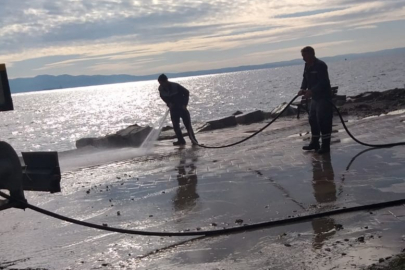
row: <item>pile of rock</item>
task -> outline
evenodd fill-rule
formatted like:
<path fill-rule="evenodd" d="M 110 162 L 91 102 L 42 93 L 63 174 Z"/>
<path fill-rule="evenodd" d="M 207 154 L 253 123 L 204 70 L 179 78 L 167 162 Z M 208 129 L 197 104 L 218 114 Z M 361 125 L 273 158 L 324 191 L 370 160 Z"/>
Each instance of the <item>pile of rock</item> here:
<path fill-rule="evenodd" d="M 209 121 L 197 130 L 199 132 L 207 131 L 231 127 L 238 125 L 246 125 L 263 121 L 264 120 L 272 118 L 276 116 L 286 107 L 287 103 L 283 103 L 270 112 L 266 112 L 261 110 L 252 111 L 254 112 L 243 113 L 239 111 L 235 112 L 234 114 L 230 116 Z M 293 106 L 289 106 L 286 110 L 281 116 L 294 116 L 297 112 L 297 108 Z"/>
<path fill-rule="evenodd" d="M 150 126 L 143 127 L 136 124 L 128 127 L 113 134 L 110 134 L 103 137 L 95 138 L 83 138 L 76 141 L 76 146 L 78 149 L 88 146 L 99 148 L 110 148 L 133 147 L 139 147 L 153 128 L 149 127 Z M 237 125 L 246 125 L 262 121 L 266 119 L 272 118 L 279 114 L 286 106 L 285 102 L 270 112 L 266 112 L 259 110 L 247 113 L 243 113 L 240 111 L 235 112 L 233 115 L 226 117 L 209 121 L 201 127 L 196 129 L 196 133 L 224 128 L 233 127 Z M 159 140 L 163 140 L 172 139 L 176 137 L 172 128 L 170 127 L 164 127 L 158 139 Z M 297 110 L 294 106 L 290 106 L 283 114 L 282 116 L 291 116 L 296 115 Z M 187 131 L 182 134 L 187 137 Z"/>
<path fill-rule="evenodd" d="M 82 148 L 88 146 L 92 146 L 98 148 L 112 148 L 133 147 L 137 147 L 141 145 L 148 135 L 152 129 L 150 126 L 143 127 L 136 124 L 128 127 L 113 134 L 105 135 L 107 136 L 96 138 L 83 138 L 76 141 L 76 148 Z"/>
<path fill-rule="evenodd" d="M 275 117 L 285 109 L 285 110 L 281 116 L 297 116 L 297 106 L 290 106 L 286 108 L 287 104 L 285 101 L 270 112 L 267 112 L 260 110 L 244 113 L 240 111 L 235 112 L 233 115 L 208 121 L 202 126 L 196 129 L 196 133 L 237 126 L 238 125 L 247 125 Z M 82 148 L 88 146 L 99 148 L 137 147 L 140 146 L 152 129 L 150 126 L 143 127 L 135 124 L 117 132 L 117 133 L 108 135 L 100 138 L 83 138 L 76 141 L 76 148 Z M 163 128 L 158 140 L 172 139 L 176 137 L 172 128 L 170 127 Z M 187 136 L 186 131 L 182 135 Z"/>
<path fill-rule="evenodd" d="M 405 88 L 397 88 L 378 92 L 366 92 L 353 96 L 347 97 L 347 101 L 340 109 L 342 113 L 351 114 L 349 115 L 360 117 L 365 117 L 375 115 L 385 114 L 392 111 L 404 109 L 405 107 Z"/>

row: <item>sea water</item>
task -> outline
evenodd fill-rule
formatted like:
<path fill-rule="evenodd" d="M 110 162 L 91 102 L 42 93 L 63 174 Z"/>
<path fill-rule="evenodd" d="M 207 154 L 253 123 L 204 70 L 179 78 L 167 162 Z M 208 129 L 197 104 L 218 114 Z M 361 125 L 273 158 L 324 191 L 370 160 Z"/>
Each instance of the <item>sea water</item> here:
<path fill-rule="evenodd" d="M 157 80 L 147 81 L 46 91 L 21 93 L 12 95 L 15 111 L 0 112 L 0 139 L 8 142 L 18 151 L 65 151 L 75 149 L 76 140 L 87 137 L 98 137 L 113 133 L 134 124 L 145 126 L 158 122 L 168 109 L 159 96 Z M 189 109 L 193 125 L 197 125 L 216 118 L 228 116 L 239 110 L 246 112 L 258 109 L 270 111 L 281 103 L 290 101 L 300 89 L 304 64 L 285 67 L 173 79 L 187 88 L 190 92 Z M 398 87 L 402 88 L 404 84 L 405 54 L 392 55 L 327 62 L 332 86 L 339 86 L 338 94 L 353 95 L 366 91 L 381 91 Z M 166 119 L 164 124 L 171 125 L 170 120 Z"/>

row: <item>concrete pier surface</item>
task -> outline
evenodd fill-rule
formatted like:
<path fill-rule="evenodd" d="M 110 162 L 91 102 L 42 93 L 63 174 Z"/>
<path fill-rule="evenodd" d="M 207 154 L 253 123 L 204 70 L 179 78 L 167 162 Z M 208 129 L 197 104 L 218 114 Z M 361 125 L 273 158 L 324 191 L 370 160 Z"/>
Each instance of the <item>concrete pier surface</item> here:
<path fill-rule="evenodd" d="M 171 141 L 157 141 L 153 153 L 64 172 L 62 176 L 62 192 L 57 194 L 26 192 L 27 200 L 32 204 L 69 217 L 111 227 L 159 232 L 200 231 L 234 227 L 349 207 L 401 199 L 405 199 L 405 146 L 369 150 L 354 142 L 343 129 L 338 119 L 334 119 L 332 153 L 325 155 L 302 151 L 301 146 L 309 142 L 309 126 L 306 119 L 287 118 L 277 122 L 255 137 L 237 146 L 221 149 L 207 149 L 191 146 L 190 141 L 185 148 L 172 147 Z M 303 222 L 213 237 L 163 237 L 127 235 L 83 227 L 65 222 L 28 210 L 13 209 L 0 212 L 0 269 L 222 269 L 366 269 L 374 264 L 381 265 L 393 259 L 405 249 L 405 205 L 368 210 L 319 218 Z M 349 129 L 361 141 L 378 144 L 405 141 L 405 113 L 399 112 L 347 122 Z M 220 145 L 232 143 L 263 127 L 264 122 L 196 134 L 199 142 L 208 145 Z"/>

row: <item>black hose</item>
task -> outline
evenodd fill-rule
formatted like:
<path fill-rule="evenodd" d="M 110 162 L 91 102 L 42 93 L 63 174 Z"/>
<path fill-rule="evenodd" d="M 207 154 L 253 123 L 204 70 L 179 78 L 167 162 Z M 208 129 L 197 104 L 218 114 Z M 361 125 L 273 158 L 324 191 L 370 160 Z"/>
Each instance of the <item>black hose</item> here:
<path fill-rule="evenodd" d="M 267 227 L 271 227 L 301 222 L 318 218 L 340 214 L 358 211 L 388 207 L 405 203 L 405 199 L 396 200 L 372 204 L 333 210 L 321 213 L 317 213 L 309 215 L 292 217 L 292 218 L 276 220 L 240 226 L 241 227 L 226 228 L 217 230 L 189 232 L 162 232 L 144 231 L 124 229 L 105 226 L 82 221 L 57 214 L 30 204 L 24 201 L 13 198 L 6 194 L 0 191 L 0 196 L 5 198 L 20 205 L 46 215 L 68 222 L 88 227 L 106 231 L 129 234 L 155 236 L 214 236 L 227 234 L 262 228 Z M 331 102 L 334 108 L 335 108 L 346 131 L 353 140 L 360 144 L 371 147 L 390 147 L 405 144 L 405 142 L 385 144 L 370 144 L 364 143 L 356 139 L 350 132 L 346 126 L 340 113 L 336 106 Z M 211 147 L 200 145 L 201 147 L 208 148 L 224 148 L 239 144 L 251 138 L 261 132 L 275 121 L 288 107 L 298 96 L 297 94 L 273 120 L 261 129 L 248 137 L 238 142 L 223 146 Z"/>
<path fill-rule="evenodd" d="M 248 140 L 253 137 L 260 133 L 269 126 L 277 120 L 284 112 L 284 111 L 288 109 L 289 107 L 295 100 L 299 95 L 296 95 L 285 107 L 275 118 L 259 130 L 255 132 L 247 137 L 239 141 L 227 145 L 219 146 L 208 146 L 201 144 L 200 144 L 193 140 L 193 144 L 201 147 L 204 148 L 214 149 L 225 148 L 237 145 Z"/>
<path fill-rule="evenodd" d="M 111 227 L 90 223 L 67 217 L 57 214 L 22 201 L 14 200 L 28 208 L 40 213 L 71 223 L 101 230 L 134 235 L 155 236 L 215 236 L 241 232 L 263 228 L 267 228 L 296 223 L 323 217 L 358 211 L 383 208 L 403 204 L 405 203 L 405 199 L 399 199 L 401 200 L 396 200 L 346 208 L 345 207 L 325 212 L 308 215 L 276 220 L 252 224 L 245 224 L 239 227 L 226 228 L 217 230 L 189 232 L 162 232 L 144 231 L 125 229 Z M 0 196 L 11 200 L 12 198 L 8 195 L 0 191 Z"/>
<path fill-rule="evenodd" d="M 244 142 L 250 139 L 258 134 L 264 130 L 276 121 L 291 104 L 296 100 L 299 95 L 296 95 L 285 107 L 276 117 L 263 127 L 262 128 L 251 135 L 241 140 L 234 143 L 218 146 L 209 146 L 202 144 L 197 143 L 196 141 L 192 140 L 194 144 L 204 148 L 216 148 L 214 149 L 230 147 Z M 339 110 L 336 106 L 331 100 L 330 102 L 335 109 L 345 130 L 354 141 L 362 145 L 370 147 L 378 147 L 376 148 L 391 147 L 401 145 L 405 145 L 405 142 L 392 143 L 380 144 L 371 144 L 360 141 L 354 137 L 347 127 L 343 118 Z"/>
<path fill-rule="evenodd" d="M 373 148 L 369 148 L 362 151 L 355 155 L 351 160 L 346 167 L 346 171 L 349 171 L 350 167 L 355 160 L 360 156 L 367 152 L 378 149 L 380 149 L 375 147 Z"/>
<path fill-rule="evenodd" d="M 219 146 L 208 146 L 201 144 L 200 144 L 193 140 L 193 143 L 203 148 L 215 149 L 231 147 L 239 144 L 246 141 L 260 133 L 265 129 L 268 127 L 278 119 L 282 114 L 295 100 L 299 95 L 296 95 L 285 107 L 275 118 L 259 130 L 254 133 L 251 135 L 239 141 L 227 145 Z M 392 143 L 386 144 L 370 144 L 362 142 L 355 138 L 348 129 L 342 116 L 339 110 L 336 106 L 331 100 L 330 102 L 332 106 L 333 106 L 337 113 L 341 121 L 344 128 L 348 134 L 353 140 L 362 145 L 370 147 L 380 148 L 391 147 L 401 145 L 405 145 L 405 142 Z"/>
<path fill-rule="evenodd" d="M 382 144 L 370 144 L 362 142 L 354 137 L 348 129 L 342 116 L 340 112 L 336 106 L 331 100 L 330 102 L 333 106 L 337 112 L 343 126 L 346 131 L 351 138 L 358 143 L 365 146 L 377 148 L 383 148 L 397 146 L 401 145 L 405 145 L 405 142 L 392 143 Z"/>

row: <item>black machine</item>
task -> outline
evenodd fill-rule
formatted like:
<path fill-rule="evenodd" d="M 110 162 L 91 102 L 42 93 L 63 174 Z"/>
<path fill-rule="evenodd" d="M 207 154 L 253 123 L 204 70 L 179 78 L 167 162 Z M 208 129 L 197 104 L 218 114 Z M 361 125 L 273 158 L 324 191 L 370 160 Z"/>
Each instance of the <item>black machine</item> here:
<path fill-rule="evenodd" d="M 12 199 L 10 200 L 4 200 L 0 199 L 0 211 L 11 207 L 24 208 L 22 201 L 26 201 L 24 195 L 24 190 L 50 192 L 52 193 L 61 191 L 60 185 L 61 175 L 59 164 L 58 156 L 57 152 L 22 152 L 22 158 L 18 157 L 14 149 L 6 142 L 0 141 L 0 189 L 4 189 L 8 190 Z M 14 109 L 5 64 L 0 64 L 0 111 L 9 111 Z"/>

